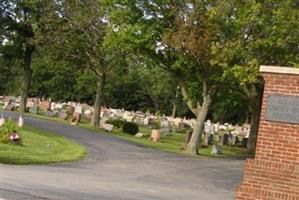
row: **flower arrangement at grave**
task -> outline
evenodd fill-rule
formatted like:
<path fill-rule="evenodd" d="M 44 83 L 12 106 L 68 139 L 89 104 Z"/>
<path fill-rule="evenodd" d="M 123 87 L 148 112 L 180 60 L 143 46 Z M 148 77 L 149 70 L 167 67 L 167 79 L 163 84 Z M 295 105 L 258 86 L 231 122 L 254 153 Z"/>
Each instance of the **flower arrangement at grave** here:
<path fill-rule="evenodd" d="M 20 128 L 14 121 L 9 118 L 8 120 L 2 120 L 5 118 L 1 118 L 0 135 L 0 143 L 9 144 L 7 143 L 18 144 L 22 144 L 20 136 L 17 133 L 19 132 Z"/>

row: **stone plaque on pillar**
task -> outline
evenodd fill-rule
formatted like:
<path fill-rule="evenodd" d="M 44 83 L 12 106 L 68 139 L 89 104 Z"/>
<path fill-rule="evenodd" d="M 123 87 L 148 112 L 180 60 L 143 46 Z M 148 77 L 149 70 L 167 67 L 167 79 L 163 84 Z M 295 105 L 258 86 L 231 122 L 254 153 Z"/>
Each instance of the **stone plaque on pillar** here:
<path fill-rule="evenodd" d="M 268 121 L 272 121 L 288 123 L 299 124 L 299 97 L 297 96 L 283 95 L 269 95 L 267 100 L 267 104 L 265 118 Z"/>
<path fill-rule="evenodd" d="M 261 66 L 260 71 L 264 79 L 265 84 L 257 142 L 256 150 L 254 159 L 247 159 L 243 181 L 238 189 L 237 196 L 237 200 L 299 200 L 299 121 L 299 69 L 286 67 Z"/>

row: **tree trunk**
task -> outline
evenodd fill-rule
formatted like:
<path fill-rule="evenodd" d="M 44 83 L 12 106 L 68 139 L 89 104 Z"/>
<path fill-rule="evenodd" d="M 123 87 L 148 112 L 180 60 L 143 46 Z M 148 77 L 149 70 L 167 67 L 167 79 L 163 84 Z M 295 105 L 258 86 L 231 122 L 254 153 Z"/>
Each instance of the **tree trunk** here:
<path fill-rule="evenodd" d="M 159 110 L 159 106 L 158 97 L 154 97 L 153 99 L 154 107 L 155 115 L 160 115 Z"/>
<path fill-rule="evenodd" d="M 100 123 L 100 116 L 101 108 L 103 101 L 104 88 L 105 82 L 105 74 L 102 74 L 104 75 L 98 77 L 97 89 L 96 98 L 94 104 L 94 111 L 91 123 L 92 127 L 97 127 Z"/>
<path fill-rule="evenodd" d="M 183 100 L 185 101 L 189 108 L 197 118 L 196 121 L 190 141 L 187 148 L 187 152 L 191 154 L 195 155 L 199 154 L 199 146 L 202 133 L 204 129 L 204 125 L 210 106 L 212 102 L 212 97 L 215 93 L 216 91 L 216 87 L 212 89 L 208 87 L 208 83 L 207 79 L 204 79 L 202 83 L 203 85 L 202 97 L 203 99 L 202 105 L 199 105 L 198 101 L 197 103 L 197 107 L 194 107 L 193 104 L 192 100 L 190 98 L 183 82 L 181 81 L 178 82 L 181 89 L 182 97 L 183 95 Z"/>
<path fill-rule="evenodd" d="M 254 155 L 256 147 L 258 132 L 259 125 L 260 119 L 261 110 L 263 95 L 263 84 L 260 85 L 256 86 L 255 85 L 256 97 L 252 103 L 252 113 L 251 122 L 250 133 L 247 146 L 248 151 Z"/>
<path fill-rule="evenodd" d="M 177 105 L 176 104 L 179 93 L 180 88 L 181 87 L 177 86 L 176 93 L 175 97 L 173 101 L 172 116 L 174 119 L 176 115 Z"/>
<path fill-rule="evenodd" d="M 212 101 L 210 94 L 206 94 L 203 98 L 204 99 L 202 105 L 198 114 L 196 117 L 197 117 L 195 125 L 193 131 L 191 139 L 188 145 L 187 152 L 193 155 L 197 155 L 199 154 L 200 140 L 202 136 L 202 131 L 203 133 L 205 121 L 211 104 L 211 99 Z"/>
<path fill-rule="evenodd" d="M 26 112 L 27 99 L 28 97 L 30 86 L 31 75 L 32 73 L 31 68 L 32 54 L 34 50 L 35 47 L 31 46 L 27 46 L 24 53 L 24 59 L 23 68 L 24 72 L 23 77 L 23 84 L 22 89 L 20 106 L 19 111 L 21 115 L 25 112 Z"/>
<path fill-rule="evenodd" d="M 175 118 L 176 114 L 176 101 L 173 101 L 172 114 L 172 118 Z"/>

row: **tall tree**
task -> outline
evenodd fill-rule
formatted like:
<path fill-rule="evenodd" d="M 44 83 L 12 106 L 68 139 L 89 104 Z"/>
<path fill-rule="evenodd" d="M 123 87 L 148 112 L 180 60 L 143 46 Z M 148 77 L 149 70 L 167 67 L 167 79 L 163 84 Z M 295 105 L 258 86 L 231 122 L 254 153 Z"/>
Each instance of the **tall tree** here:
<path fill-rule="evenodd" d="M 263 1 L 234 1 L 230 2 L 237 8 L 234 12 L 234 16 L 235 20 L 230 24 L 234 29 L 235 39 L 228 44 L 231 47 L 226 49 L 230 53 L 224 52 L 218 57 L 227 62 L 231 59 L 236 65 L 231 69 L 246 93 L 248 101 L 251 106 L 251 131 L 248 146 L 249 151 L 254 152 L 257 139 L 260 112 L 261 108 L 263 89 L 263 81 L 258 72 L 259 65 L 271 65 L 295 67 L 299 65 L 299 49 L 298 45 L 299 41 L 299 14 L 298 10 L 299 8 L 298 1 L 294 0 L 276 1 L 267 0 Z"/>
<path fill-rule="evenodd" d="M 118 4 L 115 9 L 117 13 L 112 15 L 112 17 L 124 23 L 119 25 L 119 30 L 126 32 L 132 46 L 136 46 L 136 51 L 140 54 L 146 55 L 163 68 L 170 72 L 176 78 L 176 82 L 180 85 L 182 95 L 189 108 L 196 116 L 197 120 L 187 151 L 193 154 L 198 154 L 199 145 L 205 121 L 215 93 L 225 82 L 225 69 L 231 67 L 231 64 L 220 62 L 217 58 L 218 55 L 226 46 L 227 41 L 232 38 L 229 31 L 224 29 L 225 22 L 235 18 L 225 18 L 222 13 L 229 11 L 221 12 L 222 4 L 220 1 L 174 1 L 170 0 L 160 1 L 136 0 L 131 2 L 116 1 Z"/>
<path fill-rule="evenodd" d="M 107 74 L 115 64 L 117 62 L 122 58 L 121 52 L 117 49 L 117 45 L 107 39 L 110 35 L 114 33 L 113 27 L 108 22 L 106 16 L 106 11 L 102 1 L 91 1 L 78 0 L 74 1 L 64 1 L 56 2 L 56 7 L 58 19 L 56 23 L 58 31 L 55 34 L 54 40 L 57 44 L 62 45 L 67 52 L 65 56 L 69 56 L 74 63 L 83 67 L 88 67 L 93 72 L 97 79 L 96 97 L 94 103 L 94 111 L 91 124 L 94 127 L 98 126 L 100 121 L 100 110 L 103 103 L 104 88 L 106 81 Z"/>
<path fill-rule="evenodd" d="M 10 50 L 12 50 L 11 54 L 14 54 L 16 58 L 22 59 L 23 75 L 23 82 L 21 87 L 22 89 L 21 95 L 20 112 L 21 113 L 25 112 L 26 108 L 27 98 L 29 93 L 30 83 L 32 71 L 31 69 L 32 55 L 38 43 L 38 39 L 36 37 L 36 32 L 42 25 L 40 20 L 44 12 L 45 1 L 39 0 L 35 1 L 31 0 L 3 0 L 0 5 L 2 28 L 3 32 L 2 38 L 4 38 L 4 43 L 2 43 L 2 47 L 7 45 L 11 46 Z"/>

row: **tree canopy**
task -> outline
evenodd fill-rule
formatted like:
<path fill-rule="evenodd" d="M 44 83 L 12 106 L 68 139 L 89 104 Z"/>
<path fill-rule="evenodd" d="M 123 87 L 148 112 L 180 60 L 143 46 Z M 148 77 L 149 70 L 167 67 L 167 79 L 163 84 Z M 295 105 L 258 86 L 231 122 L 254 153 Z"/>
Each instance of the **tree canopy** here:
<path fill-rule="evenodd" d="M 100 108 L 104 106 L 146 111 L 161 114 L 195 117 L 197 120 L 188 149 L 189 153 L 197 154 L 205 120 L 209 118 L 216 121 L 239 123 L 251 121 L 251 148 L 254 149 L 258 124 L 259 109 L 262 95 L 263 81 L 259 74 L 259 64 L 299 67 L 299 3 L 295 0 L 251 0 L 221 0 L 103 0 L 88 1 L 80 0 L 70 1 L 62 0 L 2 0 L 0 6 L 0 36 L 0 94 L 18 95 L 22 96 L 22 113 L 28 96 L 36 96 L 50 98 L 56 101 L 77 101 L 89 103 L 94 106 L 93 127 L 100 123 Z"/>

